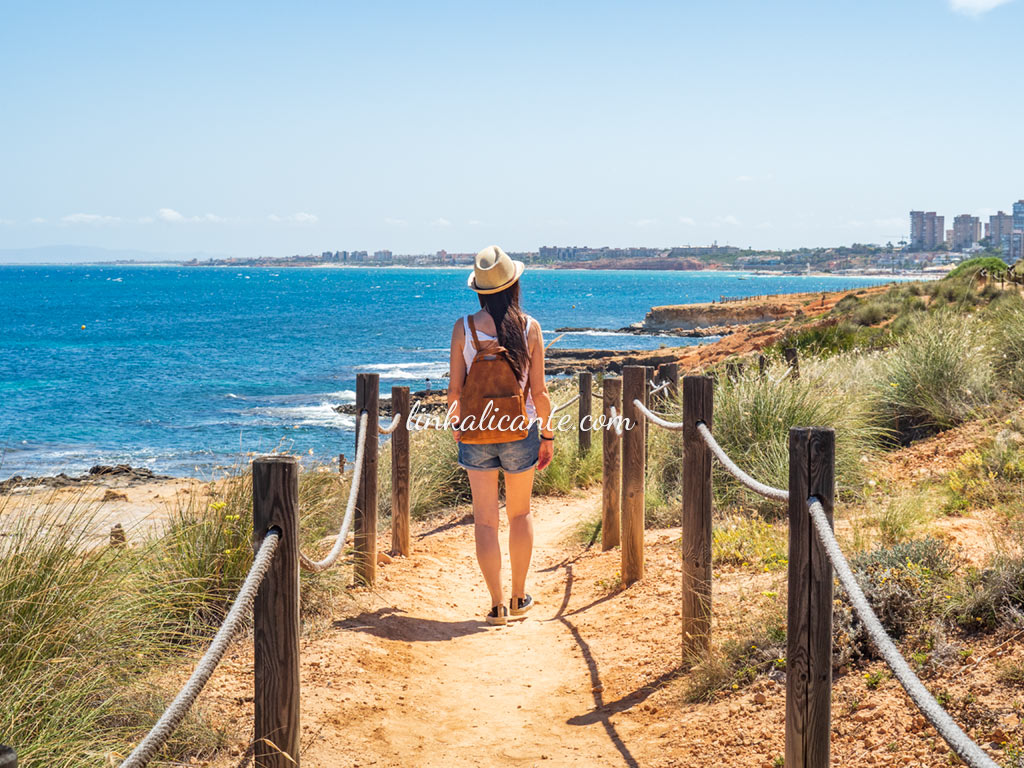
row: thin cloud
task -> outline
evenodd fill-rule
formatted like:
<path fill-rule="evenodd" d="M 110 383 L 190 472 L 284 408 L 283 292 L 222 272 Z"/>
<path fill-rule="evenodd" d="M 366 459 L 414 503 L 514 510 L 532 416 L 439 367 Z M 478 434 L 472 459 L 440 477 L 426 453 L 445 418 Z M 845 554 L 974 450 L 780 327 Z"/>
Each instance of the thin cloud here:
<path fill-rule="evenodd" d="M 696 226 L 696 221 L 691 217 L 684 216 L 679 218 L 679 222 L 687 226 Z"/>
<path fill-rule="evenodd" d="M 441 228 L 447 228 L 452 226 L 452 222 L 442 217 L 440 217 L 431 222 L 431 226 Z"/>
<path fill-rule="evenodd" d="M 407 220 L 398 218 L 385 218 L 384 223 L 389 226 L 395 227 L 404 228 L 408 226 Z"/>
<path fill-rule="evenodd" d="M 301 225 L 309 225 L 316 224 L 319 220 L 317 215 L 305 212 L 297 212 L 289 215 L 281 216 L 275 214 L 270 214 L 267 219 L 274 223 L 279 223 Z"/>
<path fill-rule="evenodd" d="M 173 209 L 167 208 L 160 208 L 157 214 L 158 218 L 163 222 L 175 224 L 182 223 L 222 223 L 227 220 L 212 213 L 208 213 L 200 216 L 186 216 Z M 142 223 L 147 223 L 144 219 Z"/>
<path fill-rule="evenodd" d="M 63 217 L 60 220 L 62 225 L 86 225 L 97 226 L 114 225 L 121 222 L 120 217 L 86 213 L 74 213 Z"/>
<path fill-rule="evenodd" d="M 15 220 L 3 218 L 0 218 L 0 226 L 11 226 L 15 224 Z"/>
<path fill-rule="evenodd" d="M 646 228 L 657 224 L 657 219 L 651 218 L 645 218 L 634 221 L 634 225 L 639 228 Z"/>
<path fill-rule="evenodd" d="M 42 217 L 35 217 L 30 220 L 31 225 L 32 223 L 37 225 L 41 224 L 45 224 L 47 220 Z"/>
<path fill-rule="evenodd" d="M 950 8 L 955 12 L 970 16 L 978 16 L 1007 3 L 1012 0 L 950 0 Z"/>

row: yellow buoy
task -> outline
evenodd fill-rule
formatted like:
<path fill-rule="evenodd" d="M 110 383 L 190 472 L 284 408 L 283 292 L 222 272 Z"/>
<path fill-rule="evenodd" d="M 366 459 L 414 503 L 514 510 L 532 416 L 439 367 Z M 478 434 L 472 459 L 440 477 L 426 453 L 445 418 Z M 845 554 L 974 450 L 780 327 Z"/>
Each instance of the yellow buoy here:
<path fill-rule="evenodd" d="M 83 324 L 81 327 L 82 330 L 85 330 L 86 328 L 87 327 Z"/>

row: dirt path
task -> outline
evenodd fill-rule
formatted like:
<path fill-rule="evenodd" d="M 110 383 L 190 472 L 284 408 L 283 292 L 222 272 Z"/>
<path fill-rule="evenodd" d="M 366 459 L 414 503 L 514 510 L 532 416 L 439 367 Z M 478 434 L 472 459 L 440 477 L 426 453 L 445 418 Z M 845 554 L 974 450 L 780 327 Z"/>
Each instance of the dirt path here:
<path fill-rule="evenodd" d="M 356 595 L 363 605 L 336 621 L 323 636 L 305 641 L 302 651 L 303 764 L 312 766 L 369 765 L 443 767 L 515 765 L 606 766 L 636 764 L 612 725 L 604 718 L 591 716 L 600 700 L 599 669 L 566 613 L 571 597 L 571 569 L 565 566 L 567 543 L 579 522 L 599 509 L 600 495 L 592 491 L 579 498 L 539 500 L 535 506 L 535 551 L 529 587 L 537 603 L 526 621 L 491 628 L 481 619 L 489 601 L 475 561 L 471 523 L 465 518 L 419 533 L 413 557 L 382 566 L 382 586 L 372 594 Z M 230 661 L 234 674 L 221 675 L 213 690 L 214 708 L 245 700 L 251 689 L 251 660 L 240 655 Z"/>

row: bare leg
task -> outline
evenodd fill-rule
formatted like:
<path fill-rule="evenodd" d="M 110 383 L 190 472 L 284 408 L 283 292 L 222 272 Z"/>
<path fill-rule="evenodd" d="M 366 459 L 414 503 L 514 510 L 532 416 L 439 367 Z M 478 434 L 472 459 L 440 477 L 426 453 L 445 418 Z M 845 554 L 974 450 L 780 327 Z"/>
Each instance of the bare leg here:
<path fill-rule="evenodd" d="M 509 540 L 509 548 L 512 576 L 512 597 L 525 597 L 525 584 L 532 556 L 534 534 L 531 510 L 531 501 L 534 469 L 523 472 L 505 475 L 506 507 L 510 527 Z"/>
<path fill-rule="evenodd" d="M 490 594 L 492 606 L 504 604 L 501 574 L 502 559 L 498 534 L 498 470 L 468 470 L 472 493 L 472 500 L 475 528 L 474 527 L 477 559 Z"/>

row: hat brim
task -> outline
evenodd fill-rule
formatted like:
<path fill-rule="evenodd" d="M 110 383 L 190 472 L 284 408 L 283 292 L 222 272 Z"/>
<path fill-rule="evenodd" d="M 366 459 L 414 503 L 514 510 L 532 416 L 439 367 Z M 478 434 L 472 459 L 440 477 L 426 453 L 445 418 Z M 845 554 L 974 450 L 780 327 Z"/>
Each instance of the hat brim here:
<path fill-rule="evenodd" d="M 515 272 L 513 277 L 505 283 L 497 287 L 491 288 L 480 288 L 476 286 L 475 278 L 475 274 L 471 273 L 466 283 L 470 289 L 479 294 L 491 294 L 500 292 L 506 289 L 519 280 L 525 269 L 524 262 L 517 260 L 511 260 L 514 266 Z"/>

